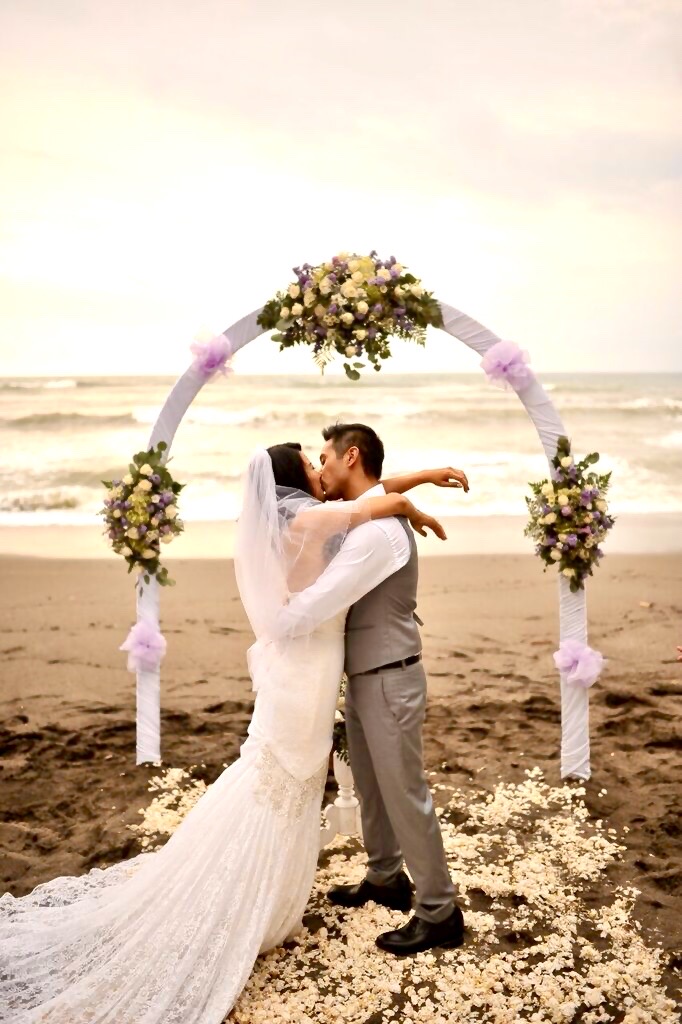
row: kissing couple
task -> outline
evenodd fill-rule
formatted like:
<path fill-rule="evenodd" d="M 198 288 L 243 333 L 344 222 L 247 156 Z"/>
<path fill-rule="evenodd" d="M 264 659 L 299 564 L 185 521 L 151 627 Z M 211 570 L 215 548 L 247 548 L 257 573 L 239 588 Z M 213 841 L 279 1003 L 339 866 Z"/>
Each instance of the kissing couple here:
<path fill-rule="evenodd" d="M 277 946 L 300 932 L 318 861 L 321 805 L 327 776 L 340 678 L 346 671 L 346 727 L 368 861 L 366 876 L 355 885 L 336 885 L 327 894 L 332 904 L 355 908 L 371 900 L 412 916 L 402 925 L 377 937 L 377 946 L 388 954 L 407 955 L 437 947 L 456 947 L 463 942 L 463 919 L 448 871 L 442 839 L 422 761 L 422 730 L 427 696 L 416 607 L 418 560 L 413 530 L 446 538 L 440 523 L 417 509 L 403 494 L 422 482 L 468 490 L 466 474 L 450 467 L 381 480 L 385 448 L 374 430 L 363 424 L 337 424 L 324 430 L 319 472 L 297 444 L 281 444 L 256 452 L 246 470 L 234 565 L 240 595 L 256 639 L 247 656 L 255 694 L 254 712 L 239 756 L 206 791 L 162 848 L 78 877 L 59 877 L 17 899 L 6 893 L 0 900 L 0 1001 L 14 1024 L 220 1024 L 236 1002 L 260 954 Z"/>

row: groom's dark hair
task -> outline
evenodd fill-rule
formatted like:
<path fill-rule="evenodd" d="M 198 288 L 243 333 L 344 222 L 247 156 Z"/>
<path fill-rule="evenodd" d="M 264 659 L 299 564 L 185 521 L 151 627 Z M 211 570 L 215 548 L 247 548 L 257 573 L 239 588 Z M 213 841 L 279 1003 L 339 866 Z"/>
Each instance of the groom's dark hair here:
<path fill-rule="evenodd" d="M 323 429 L 322 434 L 325 441 L 331 441 L 337 456 L 342 457 L 348 449 L 353 446 L 358 448 L 363 468 L 367 474 L 377 479 L 381 477 L 384 458 L 384 446 L 376 432 L 370 427 L 362 423 L 344 424 L 338 423 Z"/>

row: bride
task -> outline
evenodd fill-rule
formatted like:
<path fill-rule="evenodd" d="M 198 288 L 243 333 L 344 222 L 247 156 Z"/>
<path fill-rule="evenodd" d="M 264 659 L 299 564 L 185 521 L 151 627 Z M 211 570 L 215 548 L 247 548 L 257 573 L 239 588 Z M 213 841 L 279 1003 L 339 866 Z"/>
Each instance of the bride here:
<path fill-rule="evenodd" d="M 39 886 L 22 899 L 6 894 L 0 900 L 0 1021 L 26 1024 L 219 1024 L 233 1007 L 260 953 L 279 945 L 299 929 L 313 882 L 319 847 L 320 814 L 344 655 L 344 611 L 308 635 L 276 642 L 267 641 L 278 613 L 291 595 L 311 585 L 331 562 L 348 532 L 372 518 L 404 514 L 421 534 L 428 527 L 442 537 L 442 528 L 399 493 L 426 479 L 445 485 L 446 470 L 385 481 L 386 495 L 347 502 L 325 502 L 318 474 L 298 445 L 286 444 L 258 451 L 249 464 L 234 561 L 240 594 L 257 641 L 247 654 L 256 697 L 252 719 L 239 757 L 213 783 L 162 848 L 80 877 L 60 877 Z"/>

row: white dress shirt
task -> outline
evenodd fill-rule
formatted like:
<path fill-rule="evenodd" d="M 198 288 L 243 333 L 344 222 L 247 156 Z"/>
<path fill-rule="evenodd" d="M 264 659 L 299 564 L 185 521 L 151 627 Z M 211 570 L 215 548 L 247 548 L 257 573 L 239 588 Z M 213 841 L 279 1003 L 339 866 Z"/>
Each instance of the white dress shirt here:
<path fill-rule="evenodd" d="M 386 517 L 366 522 L 350 530 L 339 551 L 326 569 L 311 586 L 292 596 L 287 605 L 279 612 L 274 634 L 271 639 L 304 635 L 312 632 L 323 623 L 344 611 L 409 562 L 410 544 L 405 530 L 395 517 Z M 386 494 L 383 484 L 379 483 L 359 497 L 370 497 Z"/>

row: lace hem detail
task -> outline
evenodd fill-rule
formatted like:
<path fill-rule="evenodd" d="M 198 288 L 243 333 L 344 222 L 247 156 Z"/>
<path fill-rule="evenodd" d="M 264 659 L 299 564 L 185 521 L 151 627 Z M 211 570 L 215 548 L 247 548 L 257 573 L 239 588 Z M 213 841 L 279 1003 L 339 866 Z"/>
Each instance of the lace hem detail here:
<path fill-rule="evenodd" d="M 257 765 L 258 781 L 254 790 L 254 796 L 261 803 L 267 803 L 277 815 L 289 819 L 299 820 L 313 800 L 321 801 L 328 770 L 328 762 L 326 758 L 315 774 L 302 782 L 287 771 L 267 746 L 262 746 L 258 754 Z"/>

